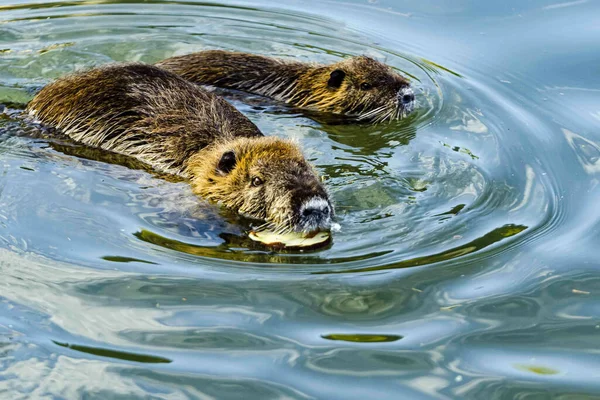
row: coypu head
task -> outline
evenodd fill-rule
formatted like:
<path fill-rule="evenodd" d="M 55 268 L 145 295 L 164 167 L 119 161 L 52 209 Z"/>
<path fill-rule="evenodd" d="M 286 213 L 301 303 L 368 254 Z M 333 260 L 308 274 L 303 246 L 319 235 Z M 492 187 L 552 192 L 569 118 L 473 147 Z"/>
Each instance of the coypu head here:
<path fill-rule="evenodd" d="M 264 221 L 260 229 L 266 229 L 280 233 L 297 232 L 312 232 L 329 230 L 333 224 L 334 210 L 328 194 L 312 166 L 306 161 L 299 148 L 292 142 L 273 137 L 261 137 L 259 138 L 241 138 L 210 147 L 193 156 L 188 163 L 187 172 L 191 179 L 191 185 L 194 192 L 209 200 L 220 203 L 246 216 Z"/>
<path fill-rule="evenodd" d="M 364 56 L 357 56 L 315 70 L 315 75 L 311 76 L 307 81 L 313 95 L 304 102 L 304 106 L 315 106 L 318 110 L 353 116 L 360 120 L 367 120 L 373 122 L 379 122 L 401 118 L 409 113 L 414 109 L 415 97 L 407 79 L 397 73 L 388 66 L 374 59 Z"/>

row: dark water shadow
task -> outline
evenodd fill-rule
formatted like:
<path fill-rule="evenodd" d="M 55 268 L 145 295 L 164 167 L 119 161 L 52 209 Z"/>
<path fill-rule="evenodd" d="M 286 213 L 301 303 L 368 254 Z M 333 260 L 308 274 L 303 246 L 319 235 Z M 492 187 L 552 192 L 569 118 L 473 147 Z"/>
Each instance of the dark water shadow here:
<path fill-rule="evenodd" d="M 321 337 L 328 340 L 336 341 L 340 341 L 360 343 L 372 343 L 393 342 L 398 341 L 404 337 L 399 335 L 375 334 L 330 334 L 328 335 L 322 335 Z"/>
<path fill-rule="evenodd" d="M 108 255 L 101 257 L 101 258 L 106 261 L 121 263 L 130 263 L 135 262 L 149 264 L 157 265 L 157 263 L 145 260 L 135 258 L 120 256 L 114 256 Z"/>
<path fill-rule="evenodd" d="M 170 363 L 173 361 L 164 357 L 126 352 L 104 348 L 80 345 L 64 343 L 52 340 L 52 342 L 57 345 L 66 348 L 79 352 L 85 353 L 97 356 L 128 361 L 131 361 L 141 363 L 149 363 L 153 364 L 160 363 Z"/>

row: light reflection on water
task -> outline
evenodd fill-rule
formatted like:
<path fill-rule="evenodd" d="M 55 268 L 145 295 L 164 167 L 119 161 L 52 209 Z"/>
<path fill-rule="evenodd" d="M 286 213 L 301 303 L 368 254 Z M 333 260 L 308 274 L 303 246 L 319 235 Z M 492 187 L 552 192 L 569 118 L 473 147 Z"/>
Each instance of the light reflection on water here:
<path fill-rule="evenodd" d="M 14 398 L 240 398 L 378 398 L 600 398 L 597 381 L 600 280 L 596 277 L 600 212 L 598 207 L 600 86 L 593 72 L 597 62 L 597 3 L 544 1 L 491 3 L 460 1 L 305 2 L 276 5 L 263 1 L 231 3 L 106 1 L 34 2 L 12 0 L 0 6 L 0 102 L 15 111 L 0 115 L 0 391 Z M 21 122 L 16 114 L 41 86 L 64 73 L 113 61 L 151 61 L 210 47 L 327 62 L 349 55 L 366 54 L 384 61 L 413 79 L 420 109 L 404 121 L 378 126 L 343 125 L 319 116 L 303 114 L 257 97 L 219 91 L 268 134 L 298 139 L 331 188 L 342 229 L 328 248 L 306 253 L 273 253 L 254 247 L 243 235 L 248 222 L 195 198 L 185 182 L 169 182 L 125 158 L 62 142 L 36 138 L 36 129 Z"/>

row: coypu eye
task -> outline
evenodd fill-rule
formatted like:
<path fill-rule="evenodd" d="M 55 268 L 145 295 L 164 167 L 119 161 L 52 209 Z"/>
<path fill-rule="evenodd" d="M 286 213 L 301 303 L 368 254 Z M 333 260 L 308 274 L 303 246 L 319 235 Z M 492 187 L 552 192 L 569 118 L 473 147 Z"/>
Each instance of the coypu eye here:
<path fill-rule="evenodd" d="M 252 177 L 252 186 L 257 187 L 263 184 L 264 183 L 262 179 L 258 177 L 254 177 L 253 179 Z"/>
<path fill-rule="evenodd" d="M 360 85 L 360 88 L 363 90 L 369 90 L 373 87 L 372 86 L 370 83 L 364 82 Z"/>

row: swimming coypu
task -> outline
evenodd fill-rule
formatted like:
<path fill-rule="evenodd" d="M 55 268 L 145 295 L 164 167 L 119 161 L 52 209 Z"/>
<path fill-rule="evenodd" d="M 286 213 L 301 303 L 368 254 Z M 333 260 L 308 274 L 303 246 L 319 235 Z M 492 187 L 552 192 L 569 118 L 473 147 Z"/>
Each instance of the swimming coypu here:
<path fill-rule="evenodd" d="M 220 87 L 235 89 L 270 97 L 297 107 L 350 116 L 360 120 L 378 122 L 400 118 L 414 110 L 415 97 L 408 81 L 385 64 L 365 56 L 352 57 L 330 65 L 313 64 L 284 60 L 246 53 L 209 50 L 191 54 L 169 58 L 155 64 L 161 67 L 175 73 L 192 82 Z"/>
<path fill-rule="evenodd" d="M 311 232 L 330 229 L 334 212 L 330 199 L 315 170 L 304 158 L 299 147 L 290 141 L 272 137 L 264 137 L 255 125 L 226 101 L 171 73 L 154 66 L 135 64 L 106 66 L 61 78 L 43 88 L 27 106 L 28 114 L 44 125 L 56 128 L 76 141 L 134 157 L 163 172 L 180 175 L 188 179 L 194 192 L 208 200 L 219 203 L 250 217 L 263 220 L 265 228 L 282 232 Z"/>

